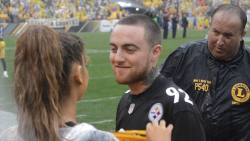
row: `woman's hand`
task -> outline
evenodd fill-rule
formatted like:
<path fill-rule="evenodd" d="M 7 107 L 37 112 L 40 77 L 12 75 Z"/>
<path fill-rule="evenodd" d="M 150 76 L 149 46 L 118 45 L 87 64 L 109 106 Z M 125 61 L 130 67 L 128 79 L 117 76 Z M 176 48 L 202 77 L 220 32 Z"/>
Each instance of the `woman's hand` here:
<path fill-rule="evenodd" d="M 147 140 L 150 141 L 171 141 L 172 132 L 173 126 L 172 124 L 168 125 L 168 127 L 166 127 L 166 123 L 165 120 L 161 120 L 160 123 L 156 122 L 148 123 L 146 127 L 146 132 Z"/>

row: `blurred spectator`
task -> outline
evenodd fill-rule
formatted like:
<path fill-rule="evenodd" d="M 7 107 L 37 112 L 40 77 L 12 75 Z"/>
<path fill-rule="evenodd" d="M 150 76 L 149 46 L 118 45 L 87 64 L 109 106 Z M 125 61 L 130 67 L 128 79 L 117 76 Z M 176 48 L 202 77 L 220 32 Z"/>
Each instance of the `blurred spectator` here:
<path fill-rule="evenodd" d="M 163 18 L 163 38 L 166 39 L 168 38 L 168 34 L 169 22 L 169 14 L 166 9 L 165 11 L 164 9 Z"/>
<path fill-rule="evenodd" d="M 5 55 L 5 50 L 6 44 L 4 40 L 4 25 L 2 24 L 0 24 L 0 61 L 2 62 L 3 70 L 3 77 L 8 78 L 7 65 L 6 66 Z"/>
<path fill-rule="evenodd" d="M 172 27 L 172 38 L 175 38 L 176 36 L 177 28 L 178 20 L 178 16 L 175 12 L 175 15 L 174 13 L 171 19 Z"/>
<path fill-rule="evenodd" d="M 182 37 L 185 38 L 186 38 L 186 32 L 188 25 L 188 21 L 186 15 L 186 13 L 183 13 L 181 21 L 181 25 L 183 29 L 183 32 Z"/>

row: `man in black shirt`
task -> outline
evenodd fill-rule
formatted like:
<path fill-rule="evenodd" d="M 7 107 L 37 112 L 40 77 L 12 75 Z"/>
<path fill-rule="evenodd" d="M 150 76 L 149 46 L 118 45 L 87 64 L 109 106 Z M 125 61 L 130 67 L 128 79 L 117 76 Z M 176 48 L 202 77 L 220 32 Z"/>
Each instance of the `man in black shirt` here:
<path fill-rule="evenodd" d="M 156 67 L 157 62 L 160 55 L 162 38 L 159 26 L 147 16 L 143 15 L 131 15 L 120 20 L 115 26 L 112 31 L 110 39 L 110 60 L 116 80 L 119 84 L 124 84 L 128 85 L 129 89 L 122 97 L 117 108 L 116 123 L 116 130 L 124 129 L 125 130 L 145 130 L 147 122 L 157 122 L 162 119 L 174 126 L 172 138 L 173 141 L 201 141 L 205 140 L 205 135 L 200 115 L 197 108 L 187 94 L 170 80 L 159 74 Z"/>
<path fill-rule="evenodd" d="M 188 25 L 188 21 L 186 15 L 186 13 L 184 13 L 182 14 L 181 25 L 183 29 L 183 32 L 182 37 L 185 38 L 186 38 L 186 33 Z"/>
<path fill-rule="evenodd" d="M 177 30 L 177 26 L 179 21 L 178 17 L 178 13 L 174 13 L 172 16 L 171 20 L 172 26 L 171 24 L 172 28 L 172 38 L 174 39 L 176 36 Z"/>
<path fill-rule="evenodd" d="M 250 48 L 244 46 L 243 37 L 245 34 L 245 27 L 247 20 L 246 14 L 238 6 L 228 5 L 221 5 L 212 12 L 211 25 L 208 34 L 208 40 L 203 40 L 187 44 L 179 48 L 170 55 L 166 60 L 161 71 L 162 74 L 173 79 L 176 84 L 186 91 L 198 106 L 199 109 L 205 122 L 206 134 L 208 141 L 250 141 L 250 58 Z"/>
<path fill-rule="evenodd" d="M 164 8 L 163 13 L 163 38 L 166 39 L 168 38 L 169 24 L 169 14 L 168 10 L 165 10 Z"/>

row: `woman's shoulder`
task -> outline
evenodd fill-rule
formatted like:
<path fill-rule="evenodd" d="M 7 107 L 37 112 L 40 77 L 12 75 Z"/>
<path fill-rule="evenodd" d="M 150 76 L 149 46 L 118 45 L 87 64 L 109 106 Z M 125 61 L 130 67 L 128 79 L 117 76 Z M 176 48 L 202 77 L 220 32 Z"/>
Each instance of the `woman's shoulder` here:
<path fill-rule="evenodd" d="M 61 127 L 60 132 L 64 141 L 65 138 L 65 140 L 82 141 L 88 140 L 103 141 L 116 141 L 116 139 L 112 133 L 104 131 L 99 130 L 94 127 L 94 126 L 87 123 L 83 123 L 79 124 L 74 126 L 75 127 L 70 127 L 62 128 Z"/>
<path fill-rule="evenodd" d="M 18 133 L 17 126 L 13 126 L 11 127 L 10 127 L 4 130 L 0 133 L 0 141 L 23 141 L 19 134 Z"/>

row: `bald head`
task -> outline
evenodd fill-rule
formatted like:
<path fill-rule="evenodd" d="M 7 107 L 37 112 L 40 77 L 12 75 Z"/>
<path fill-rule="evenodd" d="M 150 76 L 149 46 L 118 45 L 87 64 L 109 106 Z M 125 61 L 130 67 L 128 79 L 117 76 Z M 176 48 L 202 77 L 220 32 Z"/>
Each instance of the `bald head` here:
<path fill-rule="evenodd" d="M 238 17 L 241 23 L 241 28 L 243 33 L 247 22 L 247 18 L 246 14 L 239 6 L 228 4 L 223 4 L 219 6 L 215 9 L 214 10 L 211 15 L 211 20 L 213 21 L 215 15 L 218 13 L 224 12 L 228 14 L 233 15 Z"/>

